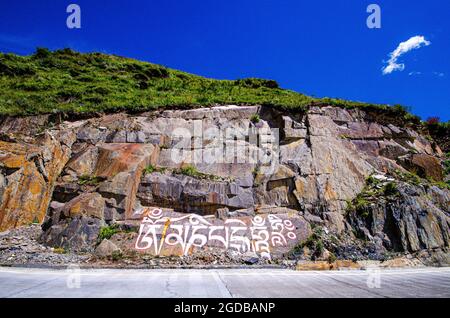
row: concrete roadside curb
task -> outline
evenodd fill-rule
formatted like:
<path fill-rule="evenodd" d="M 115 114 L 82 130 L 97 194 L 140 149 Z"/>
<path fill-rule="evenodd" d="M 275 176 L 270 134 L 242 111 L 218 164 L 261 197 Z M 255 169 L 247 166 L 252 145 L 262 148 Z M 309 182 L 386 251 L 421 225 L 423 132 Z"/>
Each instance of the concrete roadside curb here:
<path fill-rule="evenodd" d="M 181 270 L 232 270 L 282 270 L 298 272 L 321 272 L 325 273 L 330 272 L 364 272 L 373 270 L 373 268 L 363 266 L 359 268 L 338 268 L 322 270 L 318 269 L 310 270 L 300 270 L 280 265 L 199 265 L 189 266 L 185 265 L 181 266 L 119 266 L 95 266 L 84 264 L 71 263 L 63 265 L 59 264 L 50 265 L 48 264 L 0 264 L 0 269 L 5 268 L 31 269 L 54 270 L 66 270 L 71 265 L 76 265 L 83 270 L 101 270 L 105 269 L 110 270 Z M 380 272 L 381 271 L 421 270 L 428 269 L 450 269 L 450 267 L 426 266 L 406 266 L 404 267 L 379 267 Z"/>

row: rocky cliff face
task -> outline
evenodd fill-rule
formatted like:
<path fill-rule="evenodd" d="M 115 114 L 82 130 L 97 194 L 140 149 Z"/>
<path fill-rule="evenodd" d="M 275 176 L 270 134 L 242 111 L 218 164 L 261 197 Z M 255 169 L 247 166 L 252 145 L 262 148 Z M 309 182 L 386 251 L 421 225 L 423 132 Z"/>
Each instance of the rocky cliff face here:
<path fill-rule="evenodd" d="M 76 137 L 64 131 L 47 131 L 34 135 L 29 133 L 37 127 L 35 125 L 43 124 L 38 117 L 27 119 L 15 119 L 5 120 L 2 124 L 0 130 L 2 137 L 0 144 L 0 231 L 16 227 L 33 222 L 41 222 L 44 218 L 52 196 L 54 184 L 71 155 L 71 147 Z"/>
<path fill-rule="evenodd" d="M 304 256 L 325 257 L 331 253 L 344 257 L 375 257 L 391 251 L 417 252 L 421 250 L 444 249 L 449 247 L 450 191 L 436 186 L 445 178 L 442 167 L 443 154 L 438 146 L 411 128 L 398 126 L 395 119 L 385 118 L 357 109 L 348 110 L 335 107 L 311 107 L 305 114 L 282 113 L 271 108 L 258 106 L 222 106 L 189 110 L 170 110 L 132 115 L 123 113 L 55 123 L 48 116 L 4 119 L 0 125 L 0 231 L 35 222 L 43 223 L 42 242 L 75 250 L 90 250 L 94 248 L 101 228 L 110 225 L 136 230 L 149 208 L 161 208 L 163 212 L 181 217 L 187 213 L 197 214 L 212 224 L 232 219 L 248 223 L 257 216 L 270 219 L 275 215 L 288 224 L 296 224 L 289 244 L 271 244 L 273 250 L 282 245 L 284 253 L 292 249 Z M 312 244 L 311 237 L 323 243 L 325 247 Z M 157 234 L 164 239 L 167 226 Z M 350 246 L 355 246 L 356 252 L 348 254 Z M 139 240 L 136 232 L 131 241 Z"/>

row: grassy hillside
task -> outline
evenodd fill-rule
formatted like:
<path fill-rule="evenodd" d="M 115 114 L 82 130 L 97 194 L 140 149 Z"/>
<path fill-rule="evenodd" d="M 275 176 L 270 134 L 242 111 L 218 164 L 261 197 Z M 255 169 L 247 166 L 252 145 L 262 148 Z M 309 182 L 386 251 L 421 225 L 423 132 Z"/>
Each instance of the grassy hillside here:
<path fill-rule="evenodd" d="M 116 56 L 97 53 L 84 54 L 65 49 L 52 52 L 41 48 L 30 56 L 20 56 L 0 53 L 0 115 L 28 115 L 60 112 L 77 113 L 84 113 L 125 111 L 143 111 L 167 106 L 190 107 L 197 107 L 221 104 L 235 104 L 240 105 L 253 104 L 270 105 L 281 108 L 302 111 L 310 104 L 329 104 L 347 107 L 366 107 L 389 110 L 406 117 L 407 113 L 403 107 L 394 108 L 384 105 L 374 105 L 334 99 L 317 99 L 293 91 L 281 89 L 275 81 L 251 78 L 238 80 L 214 80 L 170 69 L 154 64 Z"/>

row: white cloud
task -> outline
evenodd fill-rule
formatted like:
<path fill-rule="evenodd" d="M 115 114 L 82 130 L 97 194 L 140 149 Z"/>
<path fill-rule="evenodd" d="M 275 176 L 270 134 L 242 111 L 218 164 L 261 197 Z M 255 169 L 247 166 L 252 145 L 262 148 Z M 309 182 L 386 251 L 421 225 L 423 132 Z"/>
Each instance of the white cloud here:
<path fill-rule="evenodd" d="M 433 74 L 439 77 L 443 77 L 446 75 L 444 73 L 440 72 L 433 72 Z"/>
<path fill-rule="evenodd" d="M 419 71 L 414 71 L 407 74 L 410 76 L 419 75 L 420 75 L 423 73 Z"/>
<path fill-rule="evenodd" d="M 405 69 L 405 65 L 401 63 L 398 63 L 398 59 L 404 54 L 414 49 L 417 49 L 423 46 L 427 46 L 431 44 L 431 42 L 427 41 L 424 36 L 414 36 L 404 42 L 401 42 L 395 50 L 389 54 L 390 58 L 387 63 L 387 65 L 382 69 L 383 75 L 390 74 L 395 71 L 402 71 Z"/>

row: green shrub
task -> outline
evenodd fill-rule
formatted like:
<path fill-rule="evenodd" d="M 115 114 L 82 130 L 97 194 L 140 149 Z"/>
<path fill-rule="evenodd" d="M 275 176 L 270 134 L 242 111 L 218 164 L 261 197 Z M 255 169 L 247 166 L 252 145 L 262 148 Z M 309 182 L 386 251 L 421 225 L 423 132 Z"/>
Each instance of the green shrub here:
<path fill-rule="evenodd" d="M 200 179 L 217 180 L 221 180 L 222 178 L 218 176 L 210 174 L 206 174 L 198 171 L 196 167 L 191 165 L 188 165 L 174 171 L 176 173 Z"/>
<path fill-rule="evenodd" d="M 158 172 L 163 173 L 168 169 L 164 167 L 156 167 L 151 164 L 144 168 L 143 173 L 146 174 L 150 174 L 154 172 Z"/>
<path fill-rule="evenodd" d="M 62 247 L 56 247 L 58 248 L 54 248 L 53 251 L 54 253 L 59 254 L 65 254 L 68 252 Z"/>
<path fill-rule="evenodd" d="M 357 196 L 355 200 L 355 205 L 356 209 L 361 209 L 367 207 L 369 205 L 369 201 L 365 198 L 361 196 Z"/>
<path fill-rule="evenodd" d="M 396 177 L 401 180 L 407 183 L 415 185 L 419 185 L 423 182 L 421 178 L 414 172 L 404 172 L 397 170 L 395 172 Z"/>
<path fill-rule="evenodd" d="M 120 260 L 124 257 L 122 252 L 120 251 L 113 251 L 111 255 L 111 259 L 114 261 L 116 261 Z"/>
<path fill-rule="evenodd" d="M 323 233 L 323 232 L 322 228 L 318 227 L 316 227 L 313 231 L 313 232 L 306 240 L 294 248 L 298 252 L 305 247 L 308 247 L 312 253 L 312 256 L 311 254 L 313 260 L 321 256 L 325 249 L 322 237 Z"/>
<path fill-rule="evenodd" d="M 366 184 L 371 185 L 375 185 L 379 183 L 379 180 L 375 178 L 372 175 L 370 176 L 366 179 Z"/>
<path fill-rule="evenodd" d="M 254 123 L 258 123 L 260 120 L 260 116 L 257 114 L 253 114 L 250 119 L 251 122 Z"/>
<path fill-rule="evenodd" d="M 260 166 L 255 166 L 252 171 L 252 173 L 254 176 L 258 175 L 261 171 L 261 170 Z"/>
<path fill-rule="evenodd" d="M 355 212 L 359 215 L 365 218 L 369 217 L 369 208 L 371 204 L 371 200 L 375 197 L 379 195 L 379 190 L 375 187 L 381 182 L 372 176 L 368 176 L 366 180 L 366 185 L 358 195 L 352 200 L 346 200 L 346 214 L 350 213 Z"/>
<path fill-rule="evenodd" d="M 143 172 L 145 173 L 143 174 L 150 174 L 154 172 L 155 172 L 156 168 L 152 165 L 151 164 L 149 165 L 146 167 L 145 167 Z"/>
<path fill-rule="evenodd" d="M 446 182 L 442 181 L 435 181 L 432 177 L 428 177 L 427 180 L 432 186 L 436 186 L 441 189 L 450 189 L 449 184 L 449 182 L 450 180 Z"/>
<path fill-rule="evenodd" d="M 40 59 L 47 58 L 52 54 L 50 50 L 46 48 L 38 47 L 36 50 L 36 51 L 33 56 L 36 58 Z"/>
<path fill-rule="evenodd" d="M 422 123 L 429 132 L 433 139 L 441 146 L 444 151 L 448 151 L 449 147 L 449 141 L 448 136 L 450 136 L 450 121 L 446 122 L 428 122 Z"/>
<path fill-rule="evenodd" d="M 450 160 L 446 160 L 443 162 L 444 168 L 444 172 L 446 175 L 450 174 Z"/>
<path fill-rule="evenodd" d="M 114 225 L 103 227 L 100 230 L 98 238 L 99 242 L 100 242 L 105 239 L 110 239 L 112 236 L 120 231 L 117 225 L 115 223 Z"/>
<path fill-rule="evenodd" d="M 242 87 L 255 88 L 259 88 L 263 87 L 272 89 L 279 88 L 279 86 L 277 82 L 273 80 L 260 79 L 256 78 L 247 78 L 245 79 L 240 79 L 235 81 L 235 84 Z"/>
<path fill-rule="evenodd" d="M 179 169 L 179 173 L 185 175 L 193 177 L 197 177 L 200 176 L 200 173 L 195 166 L 189 165 L 188 165 Z"/>
<path fill-rule="evenodd" d="M 335 262 L 337 259 L 336 255 L 334 253 L 330 253 L 329 257 L 328 258 L 328 263 L 330 263 L 330 264 Z"/>
<path fill-rule="evenodd" d="M 441 189 L 446 189 L 450 190 L 450 180 L 445 181 L 447 182 L 441 181 L 431 183 Z"/>
<path fill-rule="evenodd" d="M 393 182 L 389 182 L 389 183 L 385 185 L 383 189 L 384 195 L 389 196 L 398 194 L 398 192 L 397 185 Z"/>
<path fill-rule="evenodd" d="M 368 207 L 370 206 L 371 202 L 367 200 L 365 196 L 366 194 L 367 193 L 363 192 L 359 194 L 358 194 L 356 198 L 352 201 L 351 200 L 347 200 L 346 211 L 347 214 L 356 212 L 359 215 L 365 218 L 369 217 L 369 211 Z"/>

